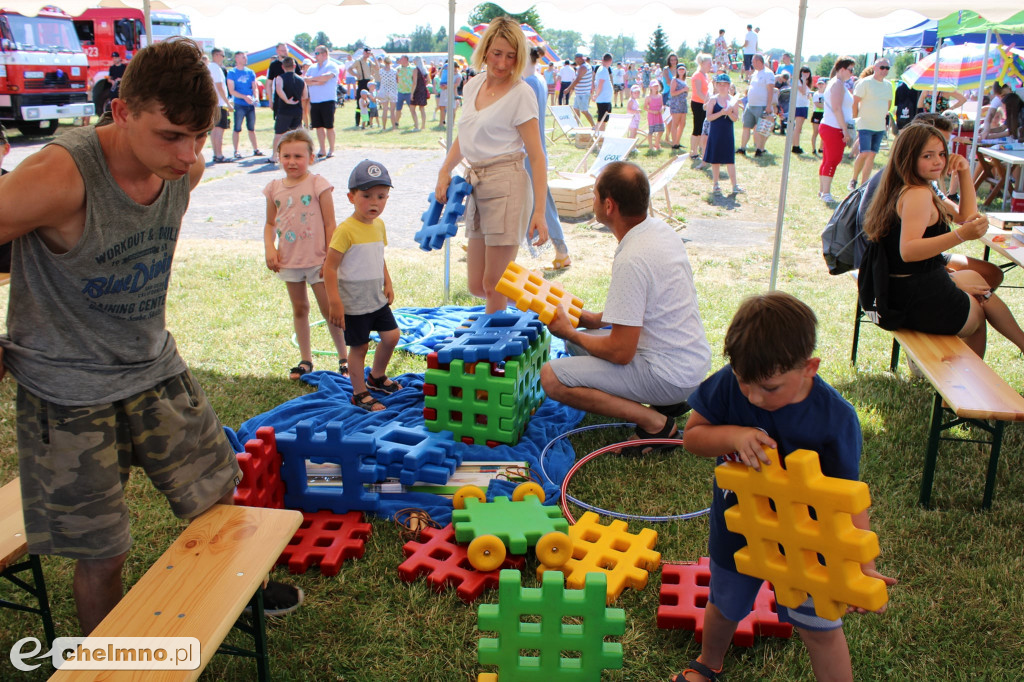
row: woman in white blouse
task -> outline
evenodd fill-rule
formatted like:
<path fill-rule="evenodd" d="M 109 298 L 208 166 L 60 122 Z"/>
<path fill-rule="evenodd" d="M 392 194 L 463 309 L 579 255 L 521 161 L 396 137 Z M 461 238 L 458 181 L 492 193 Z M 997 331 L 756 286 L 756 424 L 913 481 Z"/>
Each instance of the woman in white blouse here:
<path fill-rule="evenodd" d="M 490 23 L 472 56 L 472 64 L 479 74 L 465 85 L 463 108 L 458 133 L 440 169 L 435 195 L 440 202 L 445 202 L 452 169 L 464 158 L 471 167 L 468 180 L 473 187 L 466 211 L 468 289 L 472 295 L 486 299 L 486 313 L 504 310 L 509 302 L 495 288 L 509 262 L 514 261 L 523 238 L 535 237 L 534 245 L 544 244 L 549 236 L 543 215 L 547 181 L 546 163 L 536 119 L 539 115 L 535 92 L 522 78 L 528 59 L 529 46 L 521 28 L 509 17 L 501 17 Z M 524 164 L 527 155 L 534 171 L 532 185 Z"/>

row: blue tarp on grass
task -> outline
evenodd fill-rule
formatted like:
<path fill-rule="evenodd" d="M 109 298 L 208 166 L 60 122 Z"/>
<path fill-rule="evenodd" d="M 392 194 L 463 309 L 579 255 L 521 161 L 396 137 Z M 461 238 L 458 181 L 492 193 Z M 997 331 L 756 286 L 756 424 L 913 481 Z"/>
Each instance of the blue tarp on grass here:
<path fill-rule="evenodd" d="M 237 433 L 225 428 L 237 451 L 241 452 L 246 441 L 255 437 L 258 427 L 271 426 L 279 433 L 292 430 L 299 421 L 312 420 L 315 432 L 323 432 L 329 422 L 342 422 L 347 435 L 397 421 L 406 427 L 423 423 L 423 374 L 411 372 L 394 378 L 405 388 L 390 396 L 376 396 L 388 409 L 371 414 L 351 404 L 352 389 L 351 380 L 334 372 L 318 371 L 303 376 L 301 380 L 317 388 L 316 392 L 294 398 L 269 411 L 251 418 L 240 426 Z M 523 436 L 515 446 L 496 446 L 456 444 L 465 461 L 527 461 L 540 476 L 539 456 L 546 445 L 556 437 L 575 427 L 586 413 L 546 398 L 531 418 Z M 422 317 L 434 325 L 434 333 L 406 351 L 429 353 L 471 314 L 483 312 L 483 308 L 466 308 L 451 306 L 431 309 L 404 308 L 397 310 Z M 389 519 L 398 510 L 410 506 L 424 508 L 438 523 L 447 524 L 451 516 L 451 500 L 424 492 L 397 494 L 381 494 L 378 515 Z M 548 503 L 557 501 L 561 481 L 575 460 L 575 453 L 566 438 L 556 443 L 545 458 L 545 468 L 551 479 L 543 481 Z M 515 484 L 493 479 L 488 489 L 488 498 L 496 494 L 510 496 Z M 552 357 L 560 354 L 555 352 L 553 337 Z M 410 336 L 415 339 L 415 329 Z"/>

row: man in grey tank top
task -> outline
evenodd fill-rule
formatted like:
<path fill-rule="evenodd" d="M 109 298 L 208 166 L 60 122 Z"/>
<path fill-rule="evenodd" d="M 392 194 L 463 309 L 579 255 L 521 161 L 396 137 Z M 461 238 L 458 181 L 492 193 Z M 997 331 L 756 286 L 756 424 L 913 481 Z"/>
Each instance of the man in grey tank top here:
<path fill-rule="evenodd" d="M 73 586 L 81 629 L 88 635 L 123 595 L 122 569 L 131 541 L 123 488 L 131 465 L 141 466 L 180 518 L 192 519 L 216 503 L 231 504 L 239 473 L 235 455 L 214 412 L 177 351 L 174 340 L 165 327 L 165 307 L 172 260 L 183 214 L 205 168 L 201 152 L 217 111 L 217 94 L 198 47 L 190 40 L 168 40 L 143 49 L 131 60 L 109 114 L 99 125 L 66 132 L 0 180 L 0 242 L 14 241 L 7 334 L 0 337 L 0 375 L 8 370 L 17 382 L 17 431 L 20 477 L 29 551 L 34 554 L 54 554 L 77 560 Z M 294 588 L 278 586 L 287 611 L 298 605 L 302 594 Z"/>

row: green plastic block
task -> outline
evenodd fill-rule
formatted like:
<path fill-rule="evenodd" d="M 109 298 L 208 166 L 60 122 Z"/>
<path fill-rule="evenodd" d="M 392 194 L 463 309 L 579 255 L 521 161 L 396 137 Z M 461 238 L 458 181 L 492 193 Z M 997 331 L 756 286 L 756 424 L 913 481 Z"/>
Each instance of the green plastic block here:
<path fill-rule="evenodd" d="M 606 607 L 606 577 L 600 573 L 588 574 L 583 590 L 568 590 L 564 588 L 561 572 L 553 571 L 543 574 L 541 588 L 522 588 L 519 570 L 503 570 L 499 575 L 498 604 L 481 604 L 478 609 L 478 629 L 482 632 L 496 632 L 497 638 L 481 638 L 478 642 L 478 660 L 480 664 L 498 666 L 498 680 L 514 680 L 518 682 L 599 682 L 603 669 L 620 669 L 624 663 L 621 642 L 604 642 L 606 637 L 624 635 L 626 615 L 622 609 Z"/>
<path fill-rule="evenodd" d="M 496 365 L 486 362 L 468 363 L 454 358 L 449 365 L 425 370 L 424 383 L 437 387 L 433 395 L 424 395 L 424 407 L 436 411 L 436 419 L 424 419 L 428 429 L 437 432 L 450 430 L 456 439 L 471 439 L 474 443 L 483 444 L 489 441 L 516 445 L 527 425 L 530 416 L 543 400 L 544 396 L 540 383 L 540 369 L 550 353 L 550 335 L 545 329 L 523 354 L 506 359 L 501 376 L 497 374 Z"/>
<path fill-rule="evenodd" d="M 527 495 L 523 501 L 515 502 L 504 496 L 496 496 L 492 502 L 486 503 L 470 497 L 465 500 L 465 508 L 453 510 L 452 517 L 457 542 L 467 543 L 482 535 L 493 535 L 498 537 L 512 554 L 522 555 L 544 535 L 551 532 L 568 533 L 568 524 L 557 505 L 542 505 L 537 496 Z"/>

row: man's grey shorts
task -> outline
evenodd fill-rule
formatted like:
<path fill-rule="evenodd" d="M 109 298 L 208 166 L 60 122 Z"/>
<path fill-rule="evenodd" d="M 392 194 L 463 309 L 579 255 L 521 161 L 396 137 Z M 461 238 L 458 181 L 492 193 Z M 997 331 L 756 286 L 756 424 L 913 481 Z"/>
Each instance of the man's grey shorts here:
<path fill-rule="evenodd" d="M 757 106 L 749 105 L 744 111 L 743 116 L 742 127 L 752 129 L 756 127 L 758 122 L 766 110 L 766 106 Z"/>
<path fill-rule="evenodd" d="M 550 365 L 560 383 L 568 387 L 583 387 L 592 388 L 636 402 L 654 405 L 673 405 L 686 400 L 697 387 L 679 387 L 667 381 L 657 374 L 644 356 L 638 353 L 627 365 L 621 365 L 588 355 L 578 346 L 567 342 L 566 347 L 573 357 L 550 360 Z"/>
<path fill-rule="evenodd" d="M 573 108 L 580 112 L 589 111 L 590 103 L 590 93 L 589 91 L 585 93 L 581 93 L 577 92 L 574 96 L 573 104 Z"/>

